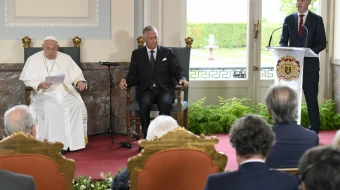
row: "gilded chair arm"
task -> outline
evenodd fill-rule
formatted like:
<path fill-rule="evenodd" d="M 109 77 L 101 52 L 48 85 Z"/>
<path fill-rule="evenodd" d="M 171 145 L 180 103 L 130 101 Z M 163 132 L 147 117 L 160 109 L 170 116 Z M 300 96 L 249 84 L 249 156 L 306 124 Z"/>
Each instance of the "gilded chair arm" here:
<path fill-rule="evenodd" d="M 180 109 L 182 105 L 181 102 L 182 98 L 181 97 L 181 93 L 184 87 L 181 85 L 176 85 L 175 87 L 176 95 L 177 103 L 176 107 L 179 109 Z"/>
<path fill-rule="evenodd" d="M 126 100 L 126 105 L 130 105 L 131 99 L 131 87 L 133 87 L 139 84 L 139 80 L 138 82 L 134 82 L 134 83 L 127 84 L 127 86 L 126 93 L 127 91 Z"/>
<path fill-rule="evenodd" d="M 26 105 L 29 106 L 31 102 L 30 96 L 33 89 L 31 86 L 25 86 L 25 91 Z"/>

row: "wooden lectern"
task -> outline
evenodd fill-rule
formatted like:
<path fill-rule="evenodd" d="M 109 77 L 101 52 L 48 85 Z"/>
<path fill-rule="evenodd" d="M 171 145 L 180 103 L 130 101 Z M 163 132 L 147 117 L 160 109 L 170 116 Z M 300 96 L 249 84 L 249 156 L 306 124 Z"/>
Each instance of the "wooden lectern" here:
<path fill-rule="evenodd" d="M 300 125 L 301 112 L 301 108 L 302 96 L 303 92 L 302 89 L 303 77 L 304 57 L 318 57 L 318 55 L 313 52 L 310 48 L 292 47 L 265 46 L 265 48 L 272 53 L 275 63 L 274 70 L 276 71 L 275 84 L 279 84 L 288 86 L 297 91 L 299 104 L 298 109 L 298 117 L 297 121 Z"/>

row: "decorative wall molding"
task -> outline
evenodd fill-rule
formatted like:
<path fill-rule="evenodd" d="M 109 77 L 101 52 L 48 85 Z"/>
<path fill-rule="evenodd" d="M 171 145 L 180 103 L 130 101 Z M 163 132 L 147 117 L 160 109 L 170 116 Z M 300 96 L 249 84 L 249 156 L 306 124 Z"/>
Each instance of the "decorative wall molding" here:
<path fill-rule="evenodd" d="M 332 58 L 331 61 L 332 64 L 336 65 L 340 65 L 340 59 L 336 59 Z"/>
<path fill-rule="evenodd" d="M 28 36 L 33 40 L 41 40 L 50 35 L 54 35 L 60 40 L 69 40 L 70 36 L 78 36 L 84 39 L 91 40 L 111 40 L 111 0 L 74 0 L 70 1 L 66 0 L 55 1 L 51 0 L 2 0 L 0 4 L 0 40 L 20 40 L 24 36 Z M 51 17 L 46 17 L 49 13 L 43 8 L 47 7 L 47 2 L 55 6 L 57 11 L 64 7 L 65 9 L 65 15 L 63 15 L 63 11 L 58 12 L 58 11 L 51 12 Z M 35 13 L 39 8 L 43 9 L 41 13 Z M 27 2 L 31 2 L 36 7 L 31 7 Z M 71 7 L 75 7 L 78 11 L 73 12 Z M 33 10 L 24 10 L 22 7 L 23 6 Z M 77 6 L 81 1 L 85 2 L 81 5 Z M 41 6 L 38 6 L 39 2 L 43 2 Z M 66 1 L 67 6 L 66 9 L 64 5 Z M 17 10 L 22 13 L 16 13 Z M 91 20 L 87 18 L 91 16 Z M 18 5 L 14 4 L 18 2 Z"/>
<path fill-rule="evenodd" d="M 60 16 L 60 17 L 56 16 L 52 17 L 17 17 L 16 14 L 16 5 L 15 7 L 16 0 L 5 0 L 5 26 L 8 27 L 99 27 L 99 4 L 98 0 L 89 0 L 85 1 L 87 6 L 84 5 L 84 8 L 88 9 L 88 17 L 81 16 L 69 17 Z M 81 8 L 81 4 L 80 6 L 77 8 Z"/>

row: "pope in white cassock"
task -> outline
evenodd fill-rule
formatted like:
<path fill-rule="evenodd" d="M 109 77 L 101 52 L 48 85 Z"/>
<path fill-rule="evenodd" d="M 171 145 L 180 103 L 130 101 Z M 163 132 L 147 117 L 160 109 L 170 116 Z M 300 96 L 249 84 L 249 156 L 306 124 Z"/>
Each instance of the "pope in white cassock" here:
<path fill-rule="evenodd" d="M 46 139 L 50 142 L 60 141 L 64 144 L 63 150 L 71 149 L 70 151 L 85 148 L 85 138 L 87 138 L 87 111 L 84 103 L 81 97 L 75 88 L 75 87 L 80 91 L 87 89 L 86 81 L 80 68 L 72 59 L 69 55 L 57 51 L 59 46 L 56 38 L 52 36 L 45 37 L 43 44 L 43 50 L 29 57 L 26 62 L 20 77 L 20 80 L 24 81 L 25 85 L 33 87 L 33 91 L 31 94 L 31 103 L 30 107 L 36 115 L 37 120 L 36 135 L 37 139 L 42 141 Z M 53 84 L 45 81 L 46 76 L 54 76 L 60 74 L 65 74 L 65 78 L 63 83 L 59 83 Z"/>

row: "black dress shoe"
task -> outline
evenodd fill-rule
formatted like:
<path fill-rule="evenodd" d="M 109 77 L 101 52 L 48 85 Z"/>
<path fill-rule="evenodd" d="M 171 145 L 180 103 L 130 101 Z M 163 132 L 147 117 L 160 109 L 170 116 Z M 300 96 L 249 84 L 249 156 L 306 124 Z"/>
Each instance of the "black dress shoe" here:
<path fill-rule="evenodd" d="M 65 155 L 66 151 L 67 150 L 61 149 L 60 152 L 62 155 Z"/>

